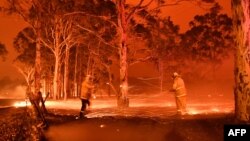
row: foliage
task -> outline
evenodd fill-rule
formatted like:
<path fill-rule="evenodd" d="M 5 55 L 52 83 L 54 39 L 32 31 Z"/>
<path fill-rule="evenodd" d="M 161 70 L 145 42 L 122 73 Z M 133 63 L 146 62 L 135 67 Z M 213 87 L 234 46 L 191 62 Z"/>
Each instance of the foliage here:
<path fill-rule="evenodd" d="M 17 34 L 17 35 L 14 39 L 13 44 L 15 49 L 18 53 L 18 55 L 15 60 L 17 60 L 28 65 L 33 66 L 34 66 L 35 62 L 35 40 L 34 36 L 35 37 L 34 33 L 32 29 L 27 27 L 28 28 L 25 28 Z"/>
<path fill-rule="evenodd" d="M 28 27 L 27 27 L 20 31 L 14 39 L 13 43 L 14 47 L 18 54 L 14 61 L 14 63 L 19 70 L 20 71 L 26 75 L 33 75 L 28 73 L 33 73 L 34 69 L 35 61 L 35 54 L 36 49 L 35 46 L 35 39 L 36 37 L 32 28 Z M 51 58 L 51 51 L 44 47 L 42 47 L 41 50 L 43 52 L 41 56 L 42 58 L 42 72 L 43 74 L 48 73 L 51 71 L 51 67 L 54 65 L 50 62 L 53 61 L 53 58 Z M 29 76 L 31 80 L 28 81 L 33 81 L 33 77 L 34 76 Z"/>
<path fill-rule="evenodd" d="M 232 25 L 232 20 L 225 14 L 221 14 L 219 13 L 221 8 L 218 4 L 214 4 L 216 5 L 210 9 L 210 12 L 203 15 L 198 15 L 194 17 L 193 21 L 190 22 L 190 25 L 191 29 L 186 32 L 182 37 L 182 40 L 181 45 L 184 46 L 189 49 L 191 56 L 192 54 L 192 59 L 199 61 L 206 62 L 206 63 L 211 62 L 215 64 L 217 64 L 221 63 L 223 59 L 228 56 L 229 53 L 233 46 Z"/>
<path fill-rule="evenodd" d="M 0 42 L 0 58 L 1 56 L 4 61 L 6 58 L 6 54 L 7 56 L 8 52 L 5 47 L 5 45 Z"/>
<path fill-rule="evenodd" d="M 170 17 L 160 17 L 159 15 L 159 11 L 151 12 L 150 14 L 147 10 L 143 10 L 137 14 L 140 19 L 144 19 L 143 22 L 142 22 L 138 24 L 134 19 L 133 23 L 135 28 L 133 29 L 132 30 L 134 35 L 141 37 L 144 42 L 146 46 L 142 51 L 148 55 L 146 56 L 150 56 L 149 61 L 154 63 L 157 66 L 158 70 L 160 66 L 160 62 L 165 64 L 165 69 L 170 70 L 168 69 L 173 69 L 174 66 L 176 61 L 180 61 L 183 54 L 182 51 L 184 49 L 179 46 L 180 39 L 179 32 L 179 26 L 174 24 Z"/>
<path fill-rule="evenodd" d="M 39 0 L 38 3 L 31 4 L 27 4 L 24 14 L 25 19 L 31 23 L 31 29 L 25 29 L 19 36 L 15 43 L 16 48 L 20 53 L 16 60 L 30 65 L 34 65 L 34 59 L 28 58 L 35 58 L 35 52 L 34 48 L 35 44 L 36 28 L 33 26 L 39 13 L 42 18 L 40 19 L 42 34 L 42 70 L 50 75 L 55 71 L 56 66 L 59 74 L 65 72 L 62 68 L 65 64 L 65 54 L 66 46 L 70 45 L 69 70 L 69 79 L 73 81 L 76 77 L 73 74 L 77 73 L 81 79 L 90 71 L 95 77 L 97 82 L 106 82 L 111 75 L 110 67 L 117 62 L 119 49 L 120 35 L 118 26 L 119 10 L 116 1 L 90 0 L 83 0 L 79 1 L 75 0 L 57 0 L 53 1 L 47 0 Z M 126 30 L 126 46 L 128 53 L 127 61 L 129 65 L 139 62 L 149 60 L 159 67 L 159 61 L 163 62 L 167 70 L 177 70 L 187 66 L 187 60 L 194 60 L 202 62 L 219 62 L 227 56 L 227 50 L 231 44 L 231 21 L 227 16 L 219 13 L 219 6 L 215 5 L 206 15 L 197 15 L 190 24 L 191 29 L 181 36 L 179 34 L 179 26 L 175 25 L 170 17 L 161 17 L 159 8 L 153 10 L 148 8 L 149 3 L 144 5 L 143 1 L 137 6 L 125 4 Z M 18 1 L 12 8 L 15 10 L 24 9 L 24 2 Z M 158 6 L 168 6 L 172 4 L 162 0 L 157 2 Z M 211 3 L 214 0 L 197 0 L 201 2 Z M 59 58 L 59 67 L 52 63 Z M 76 57 L 76 47 L 80 50 L 80 55 Z M 183 1 L 178 1 L 173 5 Z M 57 48 L 61 51 L 56 52 Z M 78 65 L 74 65 L 77 61 Z"/>
<path fill-rule="evenodd" d="M 196 15 L 190 23 L 190 29 L 181 35 L 181 41 L 180 46 L 184 47 L 185 55 L 185 59 L 183 65 L 184 70 L 191 75 L 194 72 L 196 77 L 200 76 L 201 77 L 208 76 L 208 72 L 210 72 L 214 75 L 215 71 L 221 64 L 229 55 L 232 51 L 234 42 L 233 41 L 232 26 L 232 22 L 231 18 L 226 15 L 220 13 L 221 7 L 216 3 L 210 10 L 209 12 L 202 15 Z"/>

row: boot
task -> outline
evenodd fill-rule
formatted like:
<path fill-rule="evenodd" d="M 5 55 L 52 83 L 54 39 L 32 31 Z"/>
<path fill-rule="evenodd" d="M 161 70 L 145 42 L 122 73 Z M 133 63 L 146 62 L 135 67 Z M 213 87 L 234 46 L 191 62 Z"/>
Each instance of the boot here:
<path fill-rule="evenodd" d="M 79 116 L 75 118 L 78 119 L 84 118 L 85 114 L 85 112 L 84 111 L 80 111 Z"/>

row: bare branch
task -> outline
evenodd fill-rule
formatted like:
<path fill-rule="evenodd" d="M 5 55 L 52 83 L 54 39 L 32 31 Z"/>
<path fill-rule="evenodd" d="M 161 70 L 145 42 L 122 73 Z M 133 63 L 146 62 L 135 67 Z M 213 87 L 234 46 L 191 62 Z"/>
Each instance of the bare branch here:
<path fill-rule="evenodd" d="M 40 41 L 44 44 L 42 45 L 46 45 L 44 46 L 48 48 L 53 52 L 54 55 L 55 53 L 55 51 L 52 46 L 47 43 L 41 38 L 40 37 Z"/>
<path fill-rule="evenodd" d="M 152 58 L 152 56 L 148 56 L 148 57 L 136 59 L 135 61 L 129 62 L 129 64 L 130 66 L 136 64 L 137 63 L 144 62 Z"/>
<path fill-rule="evenodd" d="M 204 9 L 205 8 L 201 7 L 201 2 L 198 0 L 176 0 L 175 2 L 171 3 L 170 3 L 159 5 L 151 10 L 149 11 L 153 11 L 159 9 L 163 7 L 174 6 L 178 5 L 182 2 L 192 2 L 190 3 L 195 4 L 193 3 L 194 1 L 196 6 L 197 4 L 200 8 Z"/>
<path fill-rule="evenodd" d="M 16 65 L 14 65 L 15 69 L 16 67 L 18 71 L 22 74 L 25 79 L 26 83 L 29 85 L 32 78 L 31 77 L 33 76 L 34 72 L 34 67 L 30 66 L 31 67 L 25 66 L 22 68 L 20 66 Z"/>
<path fill-rule="evenodd" d="M 27 39 L 33 43 L 36 42 L 33 38 L 28 35 L 25 31 L 21 31 L 21 32 Z"/>
<path fill-rule="evenodd" d="M 131 11 L 128 15 L 126 19 L 126 22 L 128 22 L 134 14 L 136 11 L 142 4 L 144 0 L 140 0 L 140 1 Z"/>
<path fill-rule="evenodd" d="M 73 12 L 69 13 L 63 15 L 65 16 L 78 15 L 83 15 L 91 17 L 98 18 L 105 21 L 110 23 L 112 25 L 117 28 L 118 27 L 116 23 L 110 20 L 110 17 L 105 16 L 101 16 L 93 15 L 85 12 L 75 11 L 77 12 Z"/>
<path fill-rule="evenodd" d="M 15 11 L 16 13 L 22 17 L 25 22 L 26 22 L 34 28 L 33 24 L 31 24 L 31 22 L 27 16 L 25 16 L 25 14 L 21 11 L 23 10 L 21 10 L 16 6 L 14 1 L 12 0 L 7 0 L 7 1 Z"/>
<path fill-rule="evenodd" d="M 97 35 L 98 34 L 93 31 L 87 28 L 80 26 L 82 25 L 77 24 L 76 26 L 83 30 L 84 30 L 90 33 L 100 39 L 100 41 L 109 46 L 114 48 L 116 47 L 112 45 L 104 40 L 101 36 Z"/>

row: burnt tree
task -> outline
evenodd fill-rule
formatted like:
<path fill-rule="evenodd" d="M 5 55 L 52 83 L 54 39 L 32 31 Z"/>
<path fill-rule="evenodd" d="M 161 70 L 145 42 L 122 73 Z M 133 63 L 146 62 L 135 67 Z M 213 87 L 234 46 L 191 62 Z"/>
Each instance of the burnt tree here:
<path fill-rule="evenodd" d="M 249 82 L 250 78 L 249 74 L 250 74 L 249 55 L 250 43 L 250 1 L 248 0 L 232 0 L 233 23 L 234 27 L 235 37 L 235 46 L 236 44 L 235 53 L 235 92 L 234 90 L 235 98 L 235 115 L 238 120 L 245 121 L 249 121 L 250 115 L 250 86 Z"/>

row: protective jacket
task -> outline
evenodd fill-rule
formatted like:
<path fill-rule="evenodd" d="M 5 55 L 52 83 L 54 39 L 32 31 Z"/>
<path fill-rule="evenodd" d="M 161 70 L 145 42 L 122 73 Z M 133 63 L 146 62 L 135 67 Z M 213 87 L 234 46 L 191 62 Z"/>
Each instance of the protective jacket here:
<path fill-rule="evenodd" d="M 174 79 L 173 89 L 175 92 L 175 96 L 178 97 L 185 96 L 186 94 L 186 90 L 184 82 L 182 78 L 178 76 Z"/>
<path fill-rule="evenodd" d="M 90 99 L 91 95 L 91 90 L 93 87 L 88 80 L 86 80 L 82 83 L 81 90 L 81 94 L 80 98 L 83 99 Z"/>

